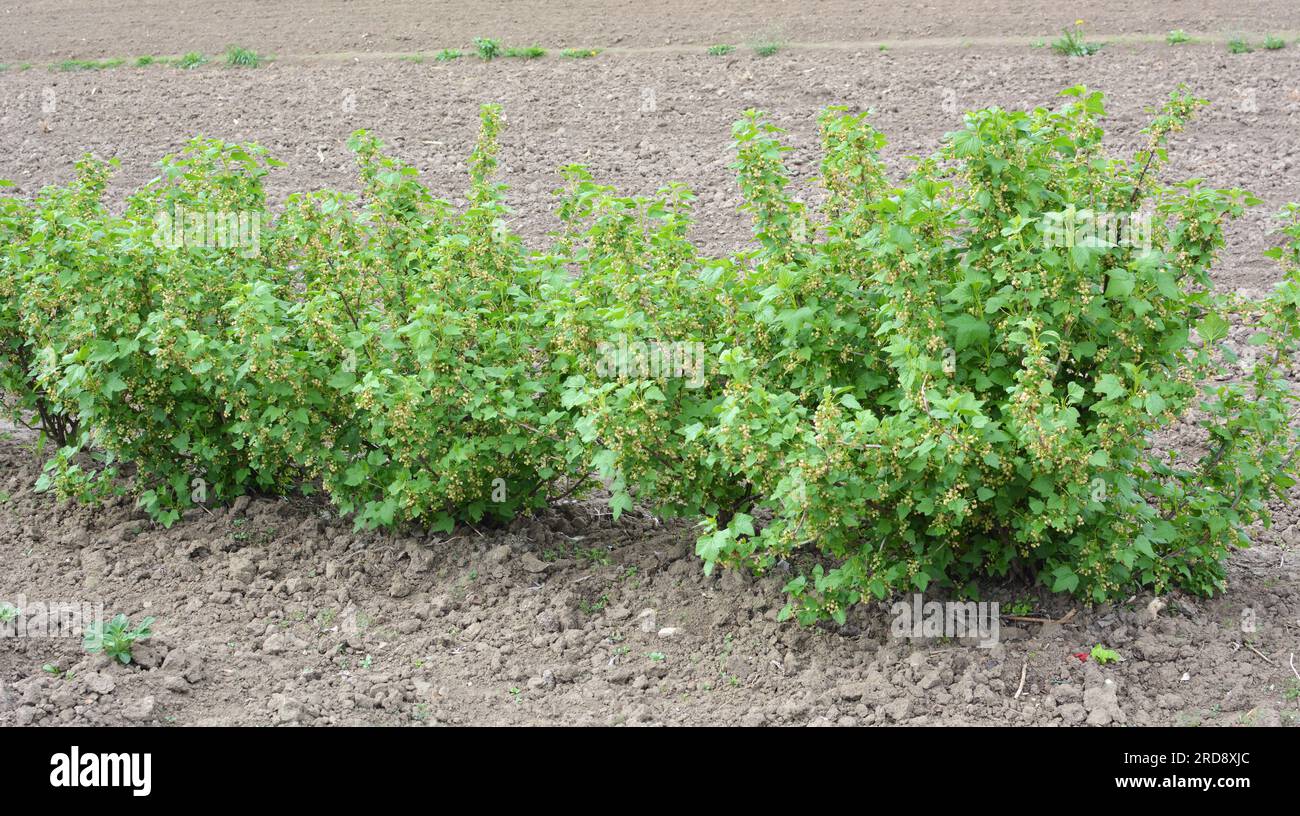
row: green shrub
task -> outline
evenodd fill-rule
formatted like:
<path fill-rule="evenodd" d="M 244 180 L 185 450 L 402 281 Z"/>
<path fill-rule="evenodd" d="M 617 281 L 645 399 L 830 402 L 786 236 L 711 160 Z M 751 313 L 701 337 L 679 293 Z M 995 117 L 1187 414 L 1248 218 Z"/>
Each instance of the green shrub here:
<path fill-rule="evenodd" d="M 477 54 L 483 61 L 489 61 L 501 55 L 501 47 L 498 40 L 487 38 L 475 38 L 474 43 Z"/>
<path fill-rule="evenodd" d="M 52 461 L 40 485 L 79 495 L 87 488 L 73 456 L 83 447 L 103 457 L 102 479 L 113 478 L 118 462 L 130 462 L 144 509 L 167 523 L 195 501 L 226 499 L 252 488 L 273 489 L 292 481 L 279 467 L 256 468 L 231 409 L 240 388 L 239 351 L 232 341 L 239 294 L 265 270 L 243 245 L 209 232 L 207 214 L 242 214 L 252 233 L 266 206 L 260 179 L 274 163 L 260 151 L 199 138 L 181 154 L 164 160 L 162 177 L 128 198 L 125 214 L 113 217 L 99 204 L 110 167 L 88 160 L 79 165 L 79 179 L 67 189 L 51 188 L 36 199 L 36 228 L 25 244 L 11 248 L 8 264 L 19 274 L 27 338 L 41 352 L 31 364 L 37 395 L 77 418 L 83 433 Z M 274 393 L 255 389 L 258 397 L 274 401 Z M 279 274 L 287 286 L 288 270 Z"/>
<path fill-rule="evenodd" d="M 578 166 L 565 167 L 558 239 L 545 253 L 528 252 L 513 232 L 496 172 L 500 110 L 485 106 L 464 210 L 434 196 L 369 133 L 354 134 L 361 195 L 325 191 L 291 196 L 253 244 L 203 241 L 167 228 L 208 212 L 266 213 L 263 178 L 277 164 L 259 149 L 198 138 L 116 214 L 101 203 L 112 165 L 86 159 L 71 185 L 47 188 L 29 201 L 0 197 L 0 384 L 10 413 L 58 443 L 40 486 L 83 499 L 128 489 L 164 524 L 198 502 L 319 487 L 361 526 L 507 519 L 602 478 L 616 516 L 635 506 L 699 520 L 705 568 L 792 569 L 786 616 L 842 619 L 850 604 L 938 584 L 972 596 L 982 578 L 1027 571 L 1051 589 L 1099 602 L 1145 587 L 1212 593 L 1223 587 L 1225 556 L 1296 482 L 1293 394 L 1285 376 L 1300 341 L 1300 205 L 1286 210 L 1282 245 L 1269 252 L 1285 269 L 1275 295 L 1258 303 L 1214 291 L 1209 274 L 1228 222 L 1256 201 L 1244 192 L 1162 181 L 1167 141 L 1204 102 L 1177 92 L 1146 131 L 1147 144 L 1131 158 L 1103 152 L 1102 96 L 1074 87 L 1060 111 L 978 111 L 902 179 L 891 180 L 878 156 L 885 140 L 862 115 L 831 107 L 821 115 L 823 204 L 812 208 L 793 195 L 780 131 L 752 110 L 733 127 L 738 179 L 756 243 L 730 257 L 706 257 L 691 244 L 693 194 L 676 184 L 647 197 L 622 197 Z M 1165 449 L 1160 432 L 1182 424 L 1199 435 L 1200 455 Z M 1255 327 L 1244 342 L 1225 342 L 1232 325 Z M 1109 233 L 1112 215 L 1140 229 Z"/>
<path fill-rule="evenodd" d="M 707 361 L 741 338 L 736 321 L 746 285 L 736 262 L 702 260 L 687 239 L 693 195 L 681 185 L 668 186 L 653 199 L 616 197 L 611 189 L 594 183 L 584 168 L 572 166 L 565 171 L 570 184 L 559 212 L 567 230 L 562 247 L 571 267 L 583 270 L 557 313 L 556 345 L 570 374 L 564 383 L 563 404 L 579 411 L 574 423 L 590 455 L 589 464 L 609 484 L 615 516 L 633 506 L 633 496 L 652 501 L 658 512 L 670 515 L 727 512 L 743 492 L 712 458 L 698 432 L 711 420 L 723 395 L 716 371 L 708 370 Z"/>
<path fill-rule="evenodd" d="M 1208 270 L 1222 242 L 1222 223 L 1255 201 L 1248 194 L 1155 182 L 1166 139 L 1202 102 L 1177 93 L 1148 130 L 1150 144 L 1132 160 L 1100 158 L 1101 96 L 1074 89 L 1062 113 L 979 111 L 898 188 L 884 183 L 861 148 L 846 153 L 867 183 L 837 185 L 832 174 L 828 238 L 804 259 L 783 234 L 767 247 L 767 262 L 789 291 L 808 277 L 832 293 L 835 312 L 865 317 L 865 326 L 843 317 L 822 328 L 825 303 L 806 294 L 766 320 L 780 350 L 732 349 L 724 358 L 731 394 L 710 434 L 727 463 L 763 500 L 701 538 L 698 550 L 707 562 L 769 569 L 811 543 L 830 564 L 790 581 L 791 611 L 804 620 L 841 615 L 854 601 L 937 583 L 972 592 L 972 580 L 1025 565 L 1051 588 L 1099 601 L 1144 585 L 1209 593 L 1223 586 L 1222 562 L 1230 548 L 1246 544 L 1245 529 L 1294 483 L 1295 463 L 1284 447 L 1291 398 L 1278 361 L 1294 346 L 1292 313 L 1256 341 L 1272 348 L 1241 381 L 1220 385 L 1236 358 L 1221 344 L 1234 311 L 1254 320 L 1280 303 L 1246 304 L 1213 294 Z M 1092 211 L 1152 211 L 1150 251 L 1091 237 L 1066 249 L 1045 246 L 1045 214 L 1076 214 Z M 767 223 L 783 229 L 798 205 L 782 193 L 785 178 L 771 146 L 763 143 L 753 201 L 761 239 Z M 1198 410 L 1212 452 L 1187 466 L 1158 449 L 1153 435 Z M 828 170 L 842 166 L 842 138 L 828 143 Z M 773 372 L 771 360 L 799 359 L 798 369 Z M 742 178 L 754 166 L 743 158 L 751 133 L 741 130 Z M 870 146 L 875 136 L 865 130 L 852 138 Z M 759 514 L 773 519 L 756 530 Z"/>
<path fill-rule="evenodd" d="M 415 171 L 382 155 L 378 142 L 361 132 L 351 140 L 361 163 L 366 209 L 341 232 L 333 219 L 291 228 L 299 243 L 317 245 L 316 228 L 346 244 L 299 259 L 312 278 L 303 307 L 308 328 L 303 358 L 328 369 L 330 439 L 310 463 L 337 505 L 367 527 L 416 518 L 448 530 L 455 519 L 508 518 L 521 509 L 544 504 L 549 484 L 569 473 L 567 427 L 559 427 L 561 370 L 552 364 L 550 325 L 543 307 L 568 280 L 558 263 L 530 262 L 518 238 L 506 230 L 501 188 L 494 180 L 500 112 L 490 105 L 483 110 L 483 131 L 471 162 L 470 209 L 458 214 L 415 182 Z"/>

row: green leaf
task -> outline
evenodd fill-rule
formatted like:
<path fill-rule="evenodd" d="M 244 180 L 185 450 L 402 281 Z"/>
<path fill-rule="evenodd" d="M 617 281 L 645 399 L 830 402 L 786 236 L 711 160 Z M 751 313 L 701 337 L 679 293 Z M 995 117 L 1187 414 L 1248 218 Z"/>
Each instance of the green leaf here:
<path fill-rule="evenodd" d="M 634 505 L 630 495 L 625 492 L 619 492 L 610 497 L 609 504 L 613 512 L 613 517 L 616 521 L 623 512 L 632 510 Z"/>
<path fill-rule="evenodd" d="M 1196 325 L 1197 332 L 1206 344 L 1213 344 L 1227 336 L 1231 325 L 1216 313 L 1210 313 Z"/>
<path fill-rule="evenodd" d="M 963 313 L 950 321 L 949 325 L 955 330 L 955 345 L 957 350 L 961 350 L 977 343 L 981 343 L 987 340 L 990 334 L 989 324 L 970 314 Z"/>

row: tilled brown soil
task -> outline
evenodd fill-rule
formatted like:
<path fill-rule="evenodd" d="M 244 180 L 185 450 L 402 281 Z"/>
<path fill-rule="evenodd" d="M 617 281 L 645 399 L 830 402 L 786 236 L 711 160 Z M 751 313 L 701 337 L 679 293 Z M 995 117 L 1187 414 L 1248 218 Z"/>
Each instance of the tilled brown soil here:
<path fill-rule="evenodd" d="M 563 505 L 505 530 L 465 529 L 448 536 L 353 534 L 350 524 L 312 502 L 259 499 L 193 513 L 169 531 L 156 527 L 126 503 L 99 509 L 59 504 L 30 490 L 41 464 L 28 436 L 0 439 L 0 602 L 103 602 L 107 614 L 156 615 L 155 634 L 130 668 L 85 655 L 76 639 L 0 638 L 0 724 L 238 723 L 943 724 L 1291 724 L 1300 714 L 1291 654 L 1300 650 L 1300 516 L 1286 507 L 1256 548 L 1233 556 L 1229 593 L 1212 601 L 1174 597 L 1153 613 L 1145 596 L 1116 607 L 1078 608 L 1065 624 L 1005 623 L 997 647 L 892 638 L 888 607 L 860 608 L 842 628 L 776 624 L 782 577 L 702 576 L 691 527 L 634 515 L 614 523 L 599 502 Z M 520 230 L 540 247 L 550 228 L 557 166 L 577 160 L 628 193 L 647 193 L 669 180 L 686 181 L 700 194 L 698 240 L 709 251 L 726 251 L 749 238 L 729 165 L 729 125 L 746 107 L 764 108 L 790 133 L 793 167 L 808 198 L 817 198 L 815 113 L 829 103 L 869 109 L 891 141 L 885 157 L 896 174 L 958 126 L 966 108 L 1051 103 L 1057 90 L 1081 82 L 1109 94 L 1109 138 L 1116 151 L 1136 147 L 1150 107 L 1183 81 L 1216 104 L 1174 141 L 1171 174 L 1251 189 L 1267 203 L 1237 224 L 1216 275 L 1221 286 L 1259 292 L 1278 277 L 1264 250 L 1270 211 L 1300 197 L 1300 48 L 1231 56 L 1218 44 L 1116 43 L 1089 59 L 1065 59 L 1021 44 L 959 43 L 959 39 L 1045 34 L 1061 25 L 1056 4 L 988 2 L 859 8 L 857 3 L 713 3 L 702 9 L 677 3 L 587 4 L 583 13 L 538 3 L 480 4 L 349 3 L 91 4 L 41 0 L 0 10 L 0 62 L 220 49 L 230 41 L 291 56 L 257 70 L 141 68 L 75 73 L 12 69 L 0 73 L 0 177 L 18 181 L 21 195 L 66 178 L 83 151 L 122 159 L 113 199 L 151 178 L 158 158 L 197 134 L 260 142 L 290 164 L 269 182 L 277 198 L 297 189 L 356 188 L 346 135 L 364 126 L 384 138 L 437 192 L 456 198 L 483 101 L 505 106 L 504 168 Z M 1105 2 L 1086 14 L 1095 30 L 1116 33 L 1300 29 L 1295 8 L 1284 2 L 1162 3 L 1135 16 L 1127 3 Z M 380 53 L 461 46 L 482 33 L 521 43 L 624 46 L 591 60 L 403 62 Z M 792 48 L 763 60 L 742 49 L 724 58 L 660 45 L 742 40 L 767 28 L 822 47 Z M 1033 617 L 1062 618 L 1075 606 L 1020 583 L 987 587 L 990 599 L 1026 603 Z M 1126 660 L 1104 667 L 1076 658 L 1099 643 Z M 880 38 L 914 41 L 885 51 L 849 43 Z"/>
<path fill-rule="evenodd" d="M 12 439 L 0 443 L 5 500 L 0 505 L 0 600 L 24 594 L 28 603 L 102 601 L 107 614 L 156 615 L 155 637 L 136 649 L 137 664 L 125 667 L 83 652 L 77 639 L 0 638 L 0 725 L 57 724 L 810 724 L 1165 724 L 1294 725 L 1300 712 L 1288 659 L 1300 630 L 1300 556 L 1282 544 L 1298 534 L 1294 515 L 1231 563 L 1231 591 L 1214 600 L 1167 597 L 1168 608 L 1152 610 L 1143 596 L 1125 605 L 1078 609 L 1065 624 L 1003 624 L 997 646 L 893 637 L 890 610 L 880 606 L 856 610 L 845 626 L 806 629 L 776 621 L 781 575 L 754 582 L 737 573 L 706 578 L 691 551 L 691 529 L 638 516 L 614 522 L 597 504 L 566 504 L 504 530 L 463 529 L 456 536 L 358 535 L 326 510 L 305 502 L 243 499 L 230 508 L 195 511 L 170 531 L 157 528 L 125 504 L 98 510 L 57 503 L 29 489 L 40 465 L 28 446 Z M 990 588 L 990 597 L 1023 602 L 1032 616 L 1066 617 L 1071 602 L 1012 584 Z M 1126 659 L 1103 667 L 1075 656 L 1103 643 Z"/>
<path fill-rule="evenodd" d="M 12 0 L 0 10 L 0 61 L 177 54 L 192 50 L 221 51 L 232 43 L 281 55 L 351 52 L 407 52 L 469 47 L 475 37 L 496 37 L 511 45 L 643 48 L 678 44 L 745 43 L 764 38 L 803 43 L 891 41 L 915 39 L 984 39 L 1053 35 L 1081 15 L 1092 30 L 1112 34 L 1162 34 L 1174 28 L 1205 34 L 1273 32 L 1300 29 L 1300 13 L 1285 0 L 1208 0 L 1133 4 L 1124 0 L 1094 0 L 1075 9 L 1052 0 L 932 0 L 922 3 L 845 0 L 743 0 L 601 0 L 560 3 L 549 0 L 279 0 L 226 0 L 216 3 L 193 0 L 142 0 L 88 3 L 83 0 Z"/>

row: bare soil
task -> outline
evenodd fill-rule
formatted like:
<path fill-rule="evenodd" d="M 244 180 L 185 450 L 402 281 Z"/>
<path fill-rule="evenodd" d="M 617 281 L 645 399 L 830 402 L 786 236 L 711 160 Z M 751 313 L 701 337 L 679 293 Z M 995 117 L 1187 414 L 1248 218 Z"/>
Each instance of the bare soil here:
<path fill-rule="evenodd" d="M 1300 30 L 1300 13 L 1284 0 L 1205 0 L 1195 3 L 1172 0 L 1136 4 L 1122 0 L 1095 0 L 1074 10 L 1051 0 L 932 0 L 923 4 L 852 0 L 717 0 L 705 4 L 686 0 L 594 0 L 562 4 L 547 0 L 303 0 L 226 0 L 220 3 L 173 0 L 86 3 L 79 0 L 12 0 L 1 9 L 0 58 L 6 61 L 172 54 L 196 50 L 218 53 L 232 43 L 283 56 L 351 52 L 407 52 L 469 47 L 475 37 L 493 37 L 519 46 L 646 48 L 774 40 L 813 44 L 937 39 L 980 40 L 1053 35 L 1082 15 L 1092 30 L 1112 35 L 1162 35 L 1173 28 L 1209 35 Z"/>
<path fill-rule="evenodd" d="M 776 624 L 781 577 L 703 576 L 690 526 L 634 514 L 615 523 L 599 502 L 564 504 L 502 530 L 462 528 L 453 535 L 362 534 L 312 501 L 258 499 L 192 513 L 169 531 L 153 525 L 126 502 L 100 509 L 60 503 L 31 491 L 41 463 L 29 436 L 13 431 L 0 440 L 0 602 L 103 602 L 106 612 L 157 616 L 156 633 L 128 668 L 83 653 L 79 640 L 0 638 L 0 724 L 1037 724 L 1294 724 L 1300 715 L 1300 687 L 1289 660 L 1300 648 L 1300 515 L 1285 506 L 1255 547 L 1232 557 L 1228 593 L 1212 600 L 1173 597 L 1154 615 L 1145 596 L 1117 606 L 1086 608 L 1015 581 L 988 587 L 988 597 L 1067 623 L 1005 623 L 997 647 L 892 638 L 887 606 L 859 608 L 842 628 Z M 1093 3 L 1087 25 L 1112 44 L 1090 59 L 1067 59 L 1024 43 L 1068 25 L 1054 2 L 958 2 L 915 6 L 848 3 L 586 3 L 576 10 L 535 2 L 473 4 L 394 2 L 77 3 L 39 0 L 0 9 L 0 64 L 38 63 L 0 72 L 0 173 L 26 194 L 67 177 L 83 152 L 122 159 L 114 200 L 152 177 L 156 160 L 198 134 L 260 142 L 289 165 L 271 178 L 276 198 L 299 189 L 356 187 L 346 136 L 359 127 L 376 133 L 449 199 L 461 192 L 480 102 L 501 102 L 508 121 L 502 155 L 519 229 L 539 246 L 550 229 L 557 167 L 576 160 L 628 193 L 647 193 L 669 180 L 687 181 L 700 196 L 697 239 L 708 251 L 727 251 L 749 239 L 730 169 L 729 126 L 746 107 L 766 108 L 789 133 L 795 169 L 810 199 L 817 198 L 815 113 L 829 103 L 874 109 L 894 173 L 934 148 L 968 108 L 1051 104 L 1057 91 L 1080 82 L 1108 93 L 1109 141 L 1117 152 L 1136 147 L 1150 107 L 1183 82 L 1216 104 L 1174 141 L 1171 174 L 1251 189 L 1266 203 L 1234 226 L 1215 277 L 1221 286 L 1258 293 L 1278 278 L 1266 258 L 1268 214 L 1300 196 L 1300 47 L 1230 56 L 1219 42 L 1169 47 L 1158 39 L 1171 27 L 1212 34 L 1300 30 L 1300 12 L 1288 1 L 1127 4 Z M 62 58 L 219 51 L 232 42 L 284 56 L 260 69 L 148 67 L 65 73 L 44 66 Z M 518 44 L 614 46 L 593 60 L 402 62 L 391 54 L 462 47 L 481 34 Z M 744 42 L 773 33 L 798 45 L 761 59 L 743 47 L 723 58 L 702 53 L 710 42 Z M 1076 658 L 1103 643 L 1126 659 L 1104 667 Z"/>

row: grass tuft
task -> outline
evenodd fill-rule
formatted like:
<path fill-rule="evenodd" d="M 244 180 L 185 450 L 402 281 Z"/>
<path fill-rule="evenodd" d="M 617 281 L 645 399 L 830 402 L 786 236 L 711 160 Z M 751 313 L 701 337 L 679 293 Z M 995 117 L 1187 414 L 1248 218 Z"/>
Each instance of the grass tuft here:
<path fill-rule="evenodd" d="M 535 46 L 509 48 L 504 51 L 504 56 L 509 58 L 532 59 L 544 57 L 548 52 L 539 46 Z"/>
<path fill-rule="evenodd" d="M 123 65 L 125 61 L 119 57 L 99 61 L 93 60 L 83 60 L 71 59 L 62 61 L 57 67 L 57 70 L 65 72 L 75 71 L 98 70 L 113 68 Z"/>
<path fill-rule="evenodd" d="M 226 52 L 226 64 L 231 67 L 248 68 L 256 68 L 261 65 L 263 58 L 255 52 L 249 49 L 238 46 L 230 45 Z"/>
<path fill-rule="evenodd" d="M 731 54 L 735 51 L 735 46 L 728 44 L 718 44 L 709 47 L 707 53 L 712 56 L 723 56 Z"/>

